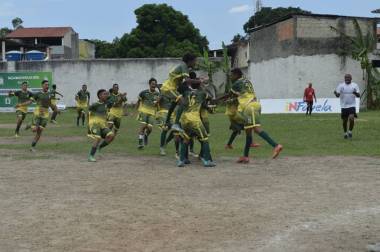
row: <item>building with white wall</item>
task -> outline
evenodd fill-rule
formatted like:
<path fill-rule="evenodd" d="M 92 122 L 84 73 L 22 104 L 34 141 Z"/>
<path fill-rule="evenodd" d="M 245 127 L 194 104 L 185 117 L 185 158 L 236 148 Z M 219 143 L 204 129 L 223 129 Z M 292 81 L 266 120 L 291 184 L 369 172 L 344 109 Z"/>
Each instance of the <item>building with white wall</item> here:
<path fill-rule="evenodd" d="M 331 25 L 352 37 L 356 35 L 353 23 L 354 17 L 350 17 L 330 15 L 289 15 L 273 23 L 252 29 L 250 33 L 249 66 L 248 75 L 255 85 L 255 90 L 260 98 L 270 98 L 274 99 L 302 97 L 304 89 L 309 82 L 313 83 L 318 97 L 333 97 L 333 91 L 337 84 L 343 81 L 344 74 L 349 73 L 353 74 L 353 80 L 359 84 L 362 90 L 364 89 L 363 72 L 359 63 L 348 55 L 344 56 L 341 51 L 345 46 L 341 36 L 331 29 Z M 364 34 L 369 33 L 376 37 L 378 19 L 372 18 L 356 18 Z"/>

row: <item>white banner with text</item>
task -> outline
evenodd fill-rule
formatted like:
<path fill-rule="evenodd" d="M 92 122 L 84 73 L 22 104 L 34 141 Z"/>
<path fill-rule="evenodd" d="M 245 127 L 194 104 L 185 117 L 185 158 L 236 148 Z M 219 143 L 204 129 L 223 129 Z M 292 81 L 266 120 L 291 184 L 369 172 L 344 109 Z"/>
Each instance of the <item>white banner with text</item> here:
<path fill-rule="evenodd" d="M 262 109 L 262 114 L 290 113 L 306 113 L 307 103 L 300 99 L 261 99 L 260 101 Z M 313 109 L 313 113 L 341 113 L 340 98 L 318 98 L 316 103 L 314 101 Z M 356 112 L 359 113 L 360 104 L 360 100 L 358 97 L 356 100 Z"/>

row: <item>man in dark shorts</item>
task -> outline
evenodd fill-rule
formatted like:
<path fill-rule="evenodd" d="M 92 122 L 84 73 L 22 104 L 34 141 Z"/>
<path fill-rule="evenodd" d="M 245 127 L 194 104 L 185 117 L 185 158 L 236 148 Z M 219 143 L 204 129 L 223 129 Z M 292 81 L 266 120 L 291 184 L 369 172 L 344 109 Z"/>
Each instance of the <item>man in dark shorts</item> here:
<path fill-rule="evenodd" d="M 358 85 L 352 81 L 352 76 L 349 74 L 345 74 L 345 82 L 338 85 L 334 93 L 336 97 L 340 98 L 341 110 L 341 118 L 343 122 L 344 139 L 352 139 L 352 131 L 354 127 L 354 121 L 357 117 L 356 110 L 356 98 L 360 98 L 360 91 Z M 347 125 L 349 121 L 349 127 L 347 131 Z"/>

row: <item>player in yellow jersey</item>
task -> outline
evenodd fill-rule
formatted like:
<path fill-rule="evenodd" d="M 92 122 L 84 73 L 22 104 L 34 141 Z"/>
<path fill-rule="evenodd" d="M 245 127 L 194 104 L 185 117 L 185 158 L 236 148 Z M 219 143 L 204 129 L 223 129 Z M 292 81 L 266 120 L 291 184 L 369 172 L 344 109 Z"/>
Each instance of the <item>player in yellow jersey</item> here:
<path fill-rule="evenodd" d="M 21 90 L 15 91 L 10 91 L 8 95 L 11 97 L 13 96 L 17 97 L 18 101 L 15 107 L 16 107 L 17 123 L 15 131 L 15 136 L 18 137 L 19 135 L 20 128 L 27 114 L 28 106 L 27 104 L 29 104 L 30 100 L 33 96 L 33 94 L 29 91 L 28 90 L 28 86 L 27 82 L 23 82 L 21 85 Z"/>
<path fill-rule="evenodd" d="M 152 131 L 153 127 L 156 123 L 156 116 L 160 94 L 157 90 L 156 92 L 157 83 L 156 79 L 152 78 L 149 81 L 149 89 L 144 90 L 139 94 L 137 107 L 138 105 L 138 121 L 142 124 L 139 131 L 138 145 L 138 149 L 143 149 L 148 143 L 148 137 Z"/>
<path fill-rule="evenodd" d="M 76 96 L 75 96 L 77 112 L 78 113 L 77 120 L 77 126 L 79 126 L 79 122 L 81 118 L 82 120 L 82 126 L 84 126 L 86 114 L 86 109 L 88 108 L 90 100 L 90 94 L 87 90 L 87 85 L 85 84 L 83 84 L 81 90 L 77 92 Z"/>
<path fill-rule="evenodd" d="M 282 145 L 275 142 L 261 127 L 260 120 L 261 108 L 261 104 L 257 100 L 255 92 L 252 83 L 243 77 L 242 71 L 238 68 L 234 68 L 236 69 L 231 70 L 231 79 L 233 83 L 231 90 L 231 97 L 237 99 L 238 103 L 236 114 L 234 115 L 241 119 L 244 123 L 244 128 L 246 135 L 246 143 L 244 149 L 244 155 L 237 161 L 240 163 L 249 163 L 249 150 L 251 146 L 253 138 L 252 135 L 252 130 L 256 133 L 262 138 L 269 144 L 273 147 L 273 153 L 272 158 L 276 158 L 283 149 Z"/>
<path fill-rule="evenodd" d="M 98 101 L 90 106 L 89 107 L 88 117 L 89 121 L 88 130 L 88 137 L 94 139 L 94 141 L 89 154 L 88 161 L 91 162 L 96 162 L 95 155 L 97 149 L 101 150 L 112 142 L 114 138 L 114 134 L 107 124 L 107 114 L 108 110 L 107 101 L 109 95 L 107 91 L 103 89 L 99 89 L 97 93 Z"/>
<path fill-rule="evenodd" d="M 166 124 L 170 125 L 171 116 L 176 107 L 179 102 L 185 102 L 182 100 L 182 96 L 178 90 L 181 84 L 185 81 L 190 84 L 199 84 L 203 81 L 199 79 L 190 79 L 189 73 L 189 69 L 195 67 L 197 61 L 197 57 L 192 54 L 188 53 L 183 56 L 182 61 L 184 61 L 169 72 L 169 77 L 163 84 L 161 88 L 161 94 L 169 98 L 171 103 L 167 116 L 166 120 Z M 180 127 L 179 123 L 183 110 L 182 111 L 183 106 L 179 106 L 177 110 L 175 120 L 172 126 L 172 130 L 178 131 L 182 131 L 181 127 Z"/>
<path fill-rule="evenodd" d="M 116 136 L 121 124 L 121 119 L 124 114 L 124 106 L 127 100 L 127 93 L 119 93 L 119 86 L 116 82 L 110 90 L 110 94 L 107 101 L 108 105 L 110 108 L 107 119 L 109 126 L 109 128 L 113 130 Z"/>
<path fill-rule="evenodd" d="M 46 128 L 49 117 L 49 108 L 54 109 L 54 107 L 51 102 L 52 98 L 51 94 L 49 91 L 49 81 L 45 80 L 41 82 L 42 87 L 42 91 L 34 94 L 33 95 L 32 99 L 24 104 L 28 105 L 34 101 L 36 104 L 32 121 L 31 130 L 36 133 L 30 149 L 33 152 L 35 152 L 35 148 L 39 140 L 44 129 Z"/>
<path fill-rule="evenodd" d="M 52 98 L 51 102 L 53 107 L 53 111 L 50 122 L 54 124 L 56 124 L 57 123 L 56 118 L 59 112 L 57 107 L 57 103 L 59 99 L 59 98 L 55 97 L 58 95 L 62 97 L 63 99 L 63 95 L 56 90 L 57 88 L 58 87 L 54 84 L 53 83 L 52 88 L 50 91 Z"/>

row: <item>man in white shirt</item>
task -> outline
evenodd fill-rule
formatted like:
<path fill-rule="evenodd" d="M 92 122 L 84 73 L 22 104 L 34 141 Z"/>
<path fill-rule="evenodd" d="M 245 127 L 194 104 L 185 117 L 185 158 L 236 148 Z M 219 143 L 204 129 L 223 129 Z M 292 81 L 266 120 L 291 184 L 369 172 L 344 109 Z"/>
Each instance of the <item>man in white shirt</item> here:
<path fill-rule="evenodd" d="M 346 74 L 344 83 L 339 84 L 334 92 L 335 96 L 340 98 L 341 110 L 341 116 L 343 123 L 344 139 L 352 138 L 352 131 L 354 127 L 354 120 L 357 116 L 356 111 L 356 98 L 360 98 L 360 92 L 359 88 L 357 84 L 352 82 L 352 77 L 350 74 Z M 349 129 L 347 132 L 347 124 L 349 120 Z"/>

